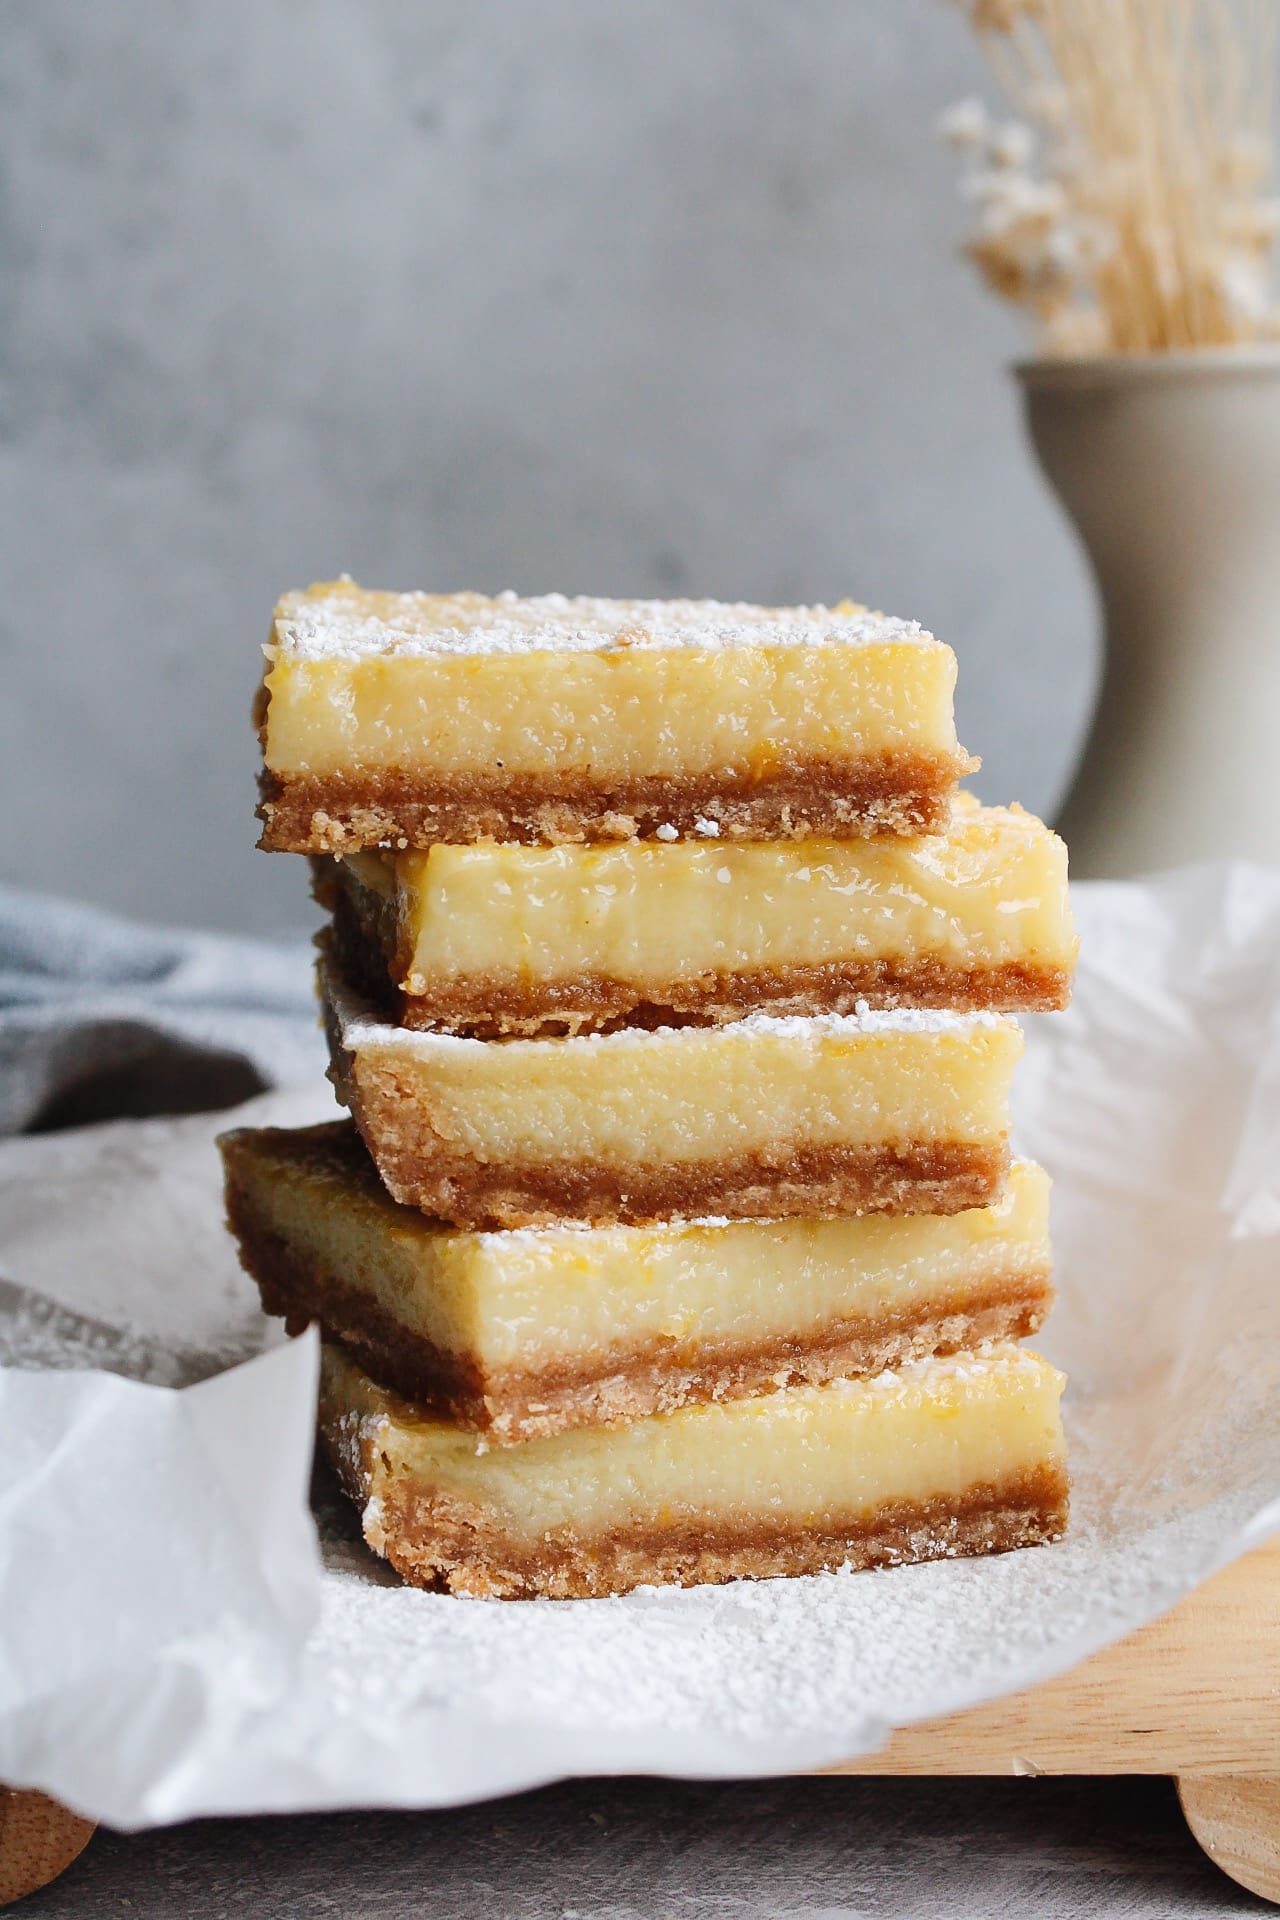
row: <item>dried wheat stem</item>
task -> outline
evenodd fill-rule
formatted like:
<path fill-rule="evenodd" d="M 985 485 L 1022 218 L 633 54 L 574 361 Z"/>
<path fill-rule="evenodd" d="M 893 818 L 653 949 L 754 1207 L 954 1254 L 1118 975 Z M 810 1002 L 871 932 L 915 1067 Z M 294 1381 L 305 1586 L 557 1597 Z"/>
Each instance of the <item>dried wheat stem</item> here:
<path fill-rule="evenodd" d="M 1043 155 L 1037 173 L 1027 166 L 1030 141 L 968 114 L 961 132 L 972 164 L 967 184 L 981 211 L 969 251 L 992 286 L 1036 315 L 1051 350 L 1161 351 L 1275 336 L 1280 330 L 1263 271 L 1276 223 L 1266 194 L 1274 123 L 1280 0 L 960 0 L 1008 101 L 1040 134 Z"/>

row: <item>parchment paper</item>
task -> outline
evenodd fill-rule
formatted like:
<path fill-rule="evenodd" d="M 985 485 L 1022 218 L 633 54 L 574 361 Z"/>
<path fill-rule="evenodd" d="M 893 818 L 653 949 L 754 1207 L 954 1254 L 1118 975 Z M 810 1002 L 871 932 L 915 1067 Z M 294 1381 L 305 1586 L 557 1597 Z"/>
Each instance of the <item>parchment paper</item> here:
<path fill-rule="evenodd" d="M 1066 1367 L 1075 1492 L 1071 1532 L 1061 1545 L 988 1560 L 571 1603 L 482 1603 L 406 1591 L 362 1547 L 356 1518 L 317 1475 L 318 1554 L 305 1487 L 317 1358 L 311 1336 L 285 1346 L 262 1318 L 222 1230 L 214 1134 L 231 1119 L 299 1123 L 332 1111 L 324 1091 L 268 1096 L 231 1115 L 118 1125 L 9 1143 L 0 1156 L 0 1423 L 0 1780 L 45 1787 L 79 1808 L 127 1827 L 217 1811 L 453 1803 L 580 1772 L 749 1775 L 820 1765 L 873 1748 L 894 1725 L 956 1709 L 1045 1678 L 1165 1610 L 1192 1586 L 1280 1526 L 1280 873 L 1208 866 L 1144 884 L 1076 888 L 1084 956 L 1071 1012 L 1031 1021 L 1017 1092 L 1017 1144 L 1053 1171 L 1060 1302 L 1038 1345 Z"/>

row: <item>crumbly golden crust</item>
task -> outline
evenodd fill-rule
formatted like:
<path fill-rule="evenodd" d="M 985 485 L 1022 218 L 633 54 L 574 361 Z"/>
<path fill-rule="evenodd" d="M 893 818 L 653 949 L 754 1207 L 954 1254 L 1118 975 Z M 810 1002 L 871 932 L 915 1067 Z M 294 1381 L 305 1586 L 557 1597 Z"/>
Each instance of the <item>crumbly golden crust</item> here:
<path fill-rule="evenodd" d="M 336 1278 L 316 1255 L 287 1242 L 262 1219 L 228 1158 L 227 1217 L 246 1269 L 257 1282 L 266 1312 L 284 1318 L 290 1334 L 317 1320 L 327 1335 L 339 1339 L 371 1378 L 440 1417 L 447 1417 L 504 1445 L 584 1426 L 622 1424 L 690 1402 L 747 1396 L 798 1383 L 819 1383 L 1031 1334 L 1042 1324 L 1052 1298 L 1048 1269 L 992 1278 L 899 1311 L 829 1323 L 802 1337 L 686 1343 L 659 1337 L 640 1347 L 601 1349 L 560 1358 L 540 1368 L 484 1368 L 474 1357 L 442 1350 L 359 1288 Z"/>
<path fill-rule="evenodd" d="M 261 847 L 268 850 L 342 853 L 383 845 L 399 847 L 468 843 L 484 839 L 547 844 L 654 838 L 661 826 L 692 834 L 698 819 L 715 821 L 724 838 L 755 840 L 823 835 L 840 838 L 932 833 L 946 829 L 955 783 L 978 764 L 969 756 L 900 751 L 842 761 L 781 758 L 764 771 L 710 770 L 676 778 L 649 776 L 617 782 L 587 770 L 543 775 L 489 773 L 444 777 L 394 772 L 301 778 L 263 770 L 260 776 Z"/>
<path fill-rule="evenodd" d="M 373 1483 L 368 1438 L 354 1437 L 339 1417 L 321 1415 L 321 1441 L 350 1496 L 364 1507 L 364 1538 L 411 1584 L 484 1598 L 587 1598 L 627 1592 L 642 1584 L 699 1584 L 901 1564 L 1006 1551 L 1059 1539 L 1067 1521 L 1068 1481 L 1063 1464 L 1056 1460 L 1001 1484 L 972 1487 L 962 1498 L 896 1506 L 843 1521 L 746 1520 L 739 1526 L 693 1514 L 601 1533 L 565 1526 L 531 1539 L 514 1531 L 483 1506 L 438 1491 L 402 1486 L 366 1506 Z"/>
<path fill-rule="evenodd" d="M 478 979 L 421 1000 L 398 992 L 389 1005 L 394 1021 L 413 1030 L 455 1032 L 480 1038 L 535 1037 L 616 1031 L 624 1026 L 722 1025 L 763 1010 L 775 1015 L 853 1014 L 861 1004 L 876 1010 L 902 1008 L 1023 1013 L 1059 1010 L 1069 1004 L 1070 976 L 1062 969 L 1036 969 L 1013 962 L 992 969 L 950 969 L 927 958 L 904 964 L 881 962 L 788 966 L 728 974 L 712 973 L 665 985 L 654 997 L 638 995 L 630 983 L 593 977 L 550 983 L 534 995 L 520 979 Z"/>

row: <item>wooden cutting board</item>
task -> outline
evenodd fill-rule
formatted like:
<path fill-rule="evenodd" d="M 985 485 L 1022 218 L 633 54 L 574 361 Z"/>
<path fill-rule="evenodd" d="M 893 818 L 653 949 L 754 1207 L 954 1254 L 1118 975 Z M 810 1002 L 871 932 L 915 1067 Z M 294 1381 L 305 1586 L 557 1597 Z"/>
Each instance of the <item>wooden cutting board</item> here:
<path fill-rule="evenodd" d="M 898 1731 L 883 1750 L 829 1770 L 848 1775 L 1163 1774 L 1176 1776 L 1184 1814 L 1197 1841 L 1224 1871 L 1248 1889 L 1280 1905 L 1280 1541 L 1224 1570 L 1162 1619 L 1045 1685 L 967 1712 Z M 0 1906 L 18 1900 L 57 1877 L 83 1849 L 94 1826 L 41 1794 L 0 1788 Z"/>

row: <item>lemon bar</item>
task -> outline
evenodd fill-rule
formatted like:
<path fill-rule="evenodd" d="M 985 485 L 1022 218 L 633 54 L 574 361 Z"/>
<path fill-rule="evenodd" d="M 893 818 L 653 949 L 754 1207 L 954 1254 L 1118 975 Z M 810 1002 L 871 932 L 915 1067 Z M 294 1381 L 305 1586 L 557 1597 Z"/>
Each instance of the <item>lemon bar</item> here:
<path fill-rule="evenodd" d="M 376 1386 L 336 1344 L 325 1344 L 319 1421 L 322 1441 L 349 1494 L 362 1508 L 364 1537 L 407 1581 L 482 1597 L 610 1595 L 650 1583 L 688 1584 L 893 1564 L 1004 1550 L 1059 1538 L 1066 1524 L 1067 1480 L 1059 1404 L 1063 1376 L 1038 1357 L 1012 1345 L 921 1361 L 873 1377 L 788 1387 L 770 1395 L 687 1406 L 621 1427 L 581 1429 L 498 1449 Z"/>
<path fill-rule="evenodd" d="M 367 852 L 317 861 L 317 894 L 332 910 L 344 968 L 376 998 L 386 996 L 403 1025 L 480 1034 L 579 1032 L 622 1022 L 726 1021 L 761 1007 L 780 1013 L 850 1012 L 858 1004 L 1049 1011 L 1067 1004 L 1077 945 L 1068 902 L 1066 848 L 1038 819 L 1020 809 L 983 808 L 961 795 L 945 832 L 930 836 L 721 844 L 716 840 L 591 846 L 439 845 L 426 851 Z"/>
<path fill-rule="evenodd" d="M 954 655 L 920 627 L 848 605 L 775 609 L 743 604 L 375 592 L 341 580 L 286 594 L 277 605 L 257 712 L 264 761 L 260 810 L 263 847 L 282 850 L 343 852 L 384 843 L 404 847 L 481 839 L 553 842 L 679 835 L 705 823 L 724 837 L 927 832 L 943 825 L 956 779 L 976 764 L 957 745 L 953 717 Z"/>
<path fill-rule="evenodd" d="M 268 1312 L 283 1316 L 292 1332 L 316 1319 L 377 1380 L 432 1411 L 507 1444 L 583 1425 L 621 1423 L 692 1401 L 770 1391 L 795 1381 L 817 1382 L 1036 1331 L 1051 1300 L 1047 1176 L 1033 1164 L 1018 1163 L 998 1203 L 958 1214 L 586 1228 L 563 1226 L 480 1234 L 449 1228 L 388 1197 L 350 1123 L 297 1130 L 243 1129 L 222 1136 L 228 1219 Z"/>
<path fill-rule="evenodd" d="M 727 1026 L 641 1029 L 569 1038 L 486 1040 L 388 1026 L 344 981 L 322 951 L 320 969 L 333 1080 L 394 1198 L 462 1227 L 534 1226 L 568 1216 L 600 1224 L 710 1215 L 751 1218 L 891 1212 L 952 1212 L 993 1202 L 1008 1167 L 1009 1087 L 1023 1036 L 1009 1015 L 908 1010 L 798 1019 L 755 1014 Z"/>

